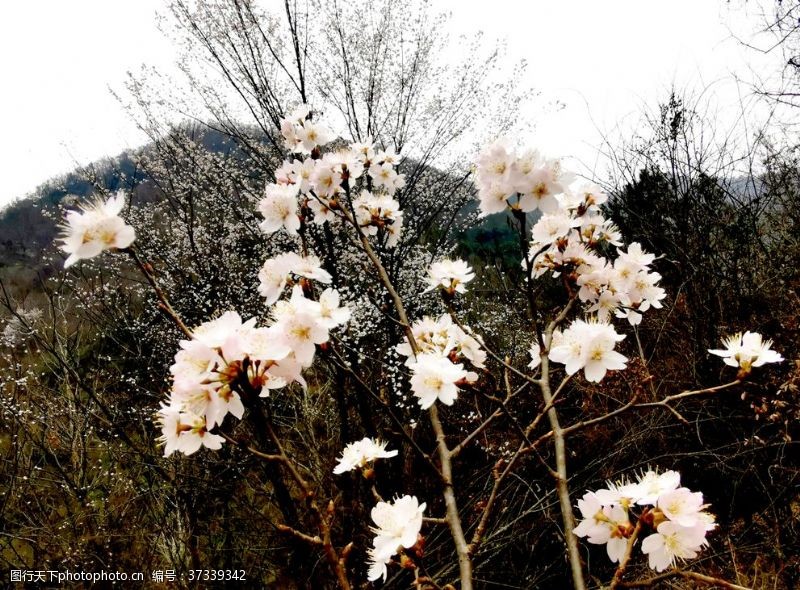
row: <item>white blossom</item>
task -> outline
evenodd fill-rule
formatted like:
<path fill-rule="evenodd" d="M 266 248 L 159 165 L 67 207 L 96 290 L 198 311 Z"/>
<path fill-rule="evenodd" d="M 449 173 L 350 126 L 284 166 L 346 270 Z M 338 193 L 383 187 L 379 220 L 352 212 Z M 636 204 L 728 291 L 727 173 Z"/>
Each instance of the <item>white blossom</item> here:
<path fill-rule="evenodd" d="M 709 353 L 722 357 L 725 364 L 734 367 L 738 367 L 747 372 L 753 367 L 760 367 L 767 363 L 776 363 L 785 360 L 779 353 L 771 349 L 772 341 L 768 340 L 764 341 L 761 334 L 747 331 L 743 334 L 738 333 L 723 340 L 724 349 L 709 349 Z"/>
<path fill-rule="evenodd" d="M 384 562 L 396 554 L 400 548 L 411 548 L 416 544 L 423 520 L 423 513 L 426 507 L 425 503 L 419 504 L 417 497 L 405 495 L 391 503 L 387 502 L 380 502 L 371 510 L 371 517 L 375 525 L 372 530 L 376 535 L 373 541 L 374 553 L 376 559 Z"/>
<path fill-rule="evenodd" d="M 470 282 L 475 276 L 471 267 L 464 261 L 460 259 L 443 259 L 432 264 L 428 270 L 428 275 L 427 280 L 429 287 L 425 292 L 431 291 L 440 287 L 451 293 L 455 292 L 462 293 L 466 292 L 466 283 Z"/>
<path fill-rule="evenodd" d="M 379 440 L 374 440 L 368 437 L 366 437 L 361 440 L 348 444 L 344 449 L 337 465 L 332 472 L 335 474 L 339 474 L 359 468 L 362 468 L 380 458 L 391 458 L 399 453 L 395 450 L 387 451 L 386 448 L 387 443 Z"/>
<path fill-rule="evenodd" d="M 128 248 L 135 239 L 135 230 L 122 219 L 119 215 L 125 203 L 125 193 L 120 191 L 104 201 L 98 200 L 82 207 L 82 211 L 69 211 L 66 215 L 65 223 L 61 227 L 62 232 L 60 248 L 69 255 L 64 264 L 65 269 L 81 260 L 93 258 L 105 250 Z"/>

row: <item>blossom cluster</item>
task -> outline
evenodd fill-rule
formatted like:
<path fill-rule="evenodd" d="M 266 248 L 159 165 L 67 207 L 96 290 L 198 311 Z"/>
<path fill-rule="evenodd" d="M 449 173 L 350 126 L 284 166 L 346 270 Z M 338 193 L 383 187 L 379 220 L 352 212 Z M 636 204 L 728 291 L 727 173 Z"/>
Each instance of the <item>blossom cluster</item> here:
<path fill-rule="evenodd" d="M 609 558 L 614 562 L 622 562 L 630 544 L 636 542 L 635 526 L 631 521 L 631 517 L 643 527 L 647 527 L 653 532 L 642 540 L 641 551 L 648 556 L 649 567 L 660 572 L 675 564 L 676 560 L 694 558 L 707 543 L 706 539 L 707 533 L 715 528 L 714 516 L 706 511 L 702 493 L 680 486 L 680 474 L 675 471 L 666 471 L 660 474 L 651 470 L 643 474 L 634 482 L 624 481 L 593 492 L 587 492 L 577 504 L 583 518 L 574 531 L 575 535 L 586 538 L 592 544 L 605 545 Z"/>
<path fill-rule="evenodd" d="M 106 250 L 128 248 L 136 238 L 134 228 L 126 223 L 120 216 L 126 200 L 124 191 L 120 191 L 106 200 L 99 199 L 82 207 L 82 211 L 67 211 L 65 222 L 62 226 L 61 249 L 69 255 L 64 264 L 65 269 L 81 260 L 93 258 Z"/>
<path fill-rule="evenodd" d="M 369 561 L 368 580 L 374 581 L 380 578 L 386 578 L 387 572 L 387 566 L 391 561 L 393 556 L 399 553 L 403 548 L 408 549 L 413 547 L 417 544 L 423 520 L 423 514 L 426 507 L 425 503 L 420 504 L 416 497 L 406 495 L 390 503 L 381 501 L 371 510 L 371 517 L 375 525 L 372 529 L 375 534 L 373 541 L 373 547 L 368 550 Z"/>
<path fill-rule="evenodd" d="M 599 382 L 609 370 L 625 369 L 627 359 L 613 349 L 623 338 L 610 323 L 611 317 L 626 318 L 631 325 L 640 324 L 643 311 L 659 307 L 666 294 L 658 284 L 661 276 L 649 268 L 656 256 L 646 252 L 635 242 L 624 249 L 620 232 L 602 213 L 600 207 L 609 197 L 594 184 L 573 184 L 574 176 L 562 169 L 558 161 L 545 158 L 535 151 L 529 151 L 520 156 L 501 141 L 487 148 L 479 157 L 476 172 L 481 215 L 511 210 L 524 214 L 539 210 L 540 214 L 531 228 L 528 252 L 522 263 L 529 281 L 550 272 L 553 277 L 560 277 L 570 292 L 582 303 L 587 319 L 577 319 L 563 333 L 555 332 L 552 342 L 547 342 L 549 359 L 565 365 L 568 375 L 583 369 L 586 380 Z M 541 353 L 538 343 L 531 347 L 531 369 L 539 366 Z"/>
<path fill-rule="evenodd" d="M 311 117 L 311 109 L 306 105 L 301 105 L 281 121 L 281 132 L 286 147 L 289 151 L 294 153 L 311 154 L 313 150 L 328 143 L 334 138 L 332 132 L 326 127 L 313 121 Z"/>
<path fill-rule="evenodd" d="M 384 150 L 377 149 L 370 140 L 352 143 L 346 148 L 321 154 L 319 148 L 335 138 L 327 129 L 311 121 L 309 108 L 303 105 L 281 122 L 281 130 L 287 147 L 292 153 L 311 154 L 311 158 L 286 160 L 275 174 L 275 181 L 267 184 L 264 196 L 257 206 L 263 218 L 260 227 L 266 233 L 272 233 L 282 229 L 291 235 L 296 235 L 301 226 L 301 219 L 308 218 L 318 224 L 335 221 L 341 216 L 351 218 L 366 235 L 374 236 L 380 233 L 384 234 L 387 247 L 394 247 L 400 240 L 403 218 L 399 203 L 394 197 L 395 192 L 405 186 L 405 176 L 394 170 L 400 159 L 391 148 Z M 341 201 L 345 196 L 353 199 L 349 203 Z"/>
<path fill-rule="evenodd" d="M 639 243 L 632 242 L 626 250 L 622 248 L 621 235 L 614 225 L 602 216 L 597 206 L 608 198 L 596 188 L 582 187 L 578 192 L 561 194 L 558 203 L 563 207 L 555 213 L 542 215 L 532 228 L 529 254 L 532 276 L 538 277 L 550 271 L 555 278 L 564 274 L 569 281 L 573 281 L 580 301 L 584 303 L 587 313 L 592 313 L 602 320 L 608 319 L 612 314 L 620 318 L 626 318 L 632 326 L 641 323 L 641 314 L 651 308 L 661 308 L 661 301 L 667 295 L 657 284 L 662 277 L 648 266 L 655 260 L 655 256 L 644 251 Z M 615 247 L 616 257 L 611 261 L 601 253 L 603 248 Z"/>
<path fill-rule="evenodd" d="M 256 318 L 244 322 L 236 312 L 230 311 L 218 318 L 204 323 L 192 331 L 192 339 L 180 341 L 180 348 L 170 369 L 173 379 L 169 400 L 159 411 L 158 418 L 161 423 L 165 457 L 175 451 L 191 454 L 203 446 L 212 449 L 219 449 L 224 438 L 211 432 L 215 426 L 220 425 L 228 413 L 240 419 L 245 411 L 241 395 L 268 396 L 271 390 L 295 381 L 305 385 L 301 370 L 311 366 L 317 346 L 329 340 L 329 331 L 349 320 L 349 310 L 339 306 L 339 293 L 329 288 L 321 294 L 318 301 L 306 298 L 300 285 L 294 285 L 290 300 L 278 301 L 272 308 L 270 325 L 256 328 Z"/>
<path fill-rule="evenodd" d="M 526 213 L 539 210 L 543 213 L 553 213 L 560 209 L 558 195 L 564 192 L 573 179 L 573 175 L 564 171 L 558 160 L 544 158 L 537 150 L 530 150 L 518 157 L 504 141 L 497 141 L 480 154 L 477 164 L 476 175 L 481 216 L 502 212 L 509 208 L 518 210 Z"/>
<path fill-rule="evenodd" d="M 447 405 L 452 405 L 457 397 L 461 385 L 475 381 L 479 378 L 475 372 L 466 370 L 462 361 L 466 361 L 476 368 L 483 368 L 486 358 L 486 354 L 477 339 L 454 323 L 449 315 L 444 315 L 436 320 L 426 316 L 412 325 L 411 331 L 418 350 L 416 356 L 407 337 L 395 347 L 397 352 L 407 358 L 405 363 L 412 372 L 410 380 L 412 391 L 422 409 L 427 409 L 438 400 Z"/>

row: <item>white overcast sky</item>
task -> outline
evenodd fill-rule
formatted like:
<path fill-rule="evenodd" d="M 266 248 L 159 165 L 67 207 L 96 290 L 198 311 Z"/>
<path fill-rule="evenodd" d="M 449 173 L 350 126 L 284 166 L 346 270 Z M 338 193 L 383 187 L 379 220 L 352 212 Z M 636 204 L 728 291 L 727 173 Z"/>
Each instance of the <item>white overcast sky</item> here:
<path fill-rule="evenodd" d="M 734 79 L 751 80 L 751 71 L 772 71 L 778 67 L 777 56 L 762 56 L 742 46 L 731 35 L 731 29 L 742 35 L 756 30 L 758 22 L 746 20 L 741 11 L 729 9 L 725 0 L 525 0 L 432 0 L 433 7 L 452 12 L 455 31 L 484 30 L 490 39 L 504 37 L 508 39 L 510 57 L 528 60 L 528 75 L 544 101 L 560 101 L 566 107 L 545 117 L 530 113 L 536 124 L 536 145 L 551 155 L 574 156 L 591 169 L 599 140 L 598 129 L 607 132 L 664 96 L 671 85 L 701 89 L 710 86 L 713 99 L 722 111 L 732 108 L 749 89 Z M 156 27 L 155 12 L 164 8 L 165 0 L 40 0 L 4 3 L 0 11 L 0 72 L 3 85 L 0 101 L 4 132 L 0 144 L 0 206 L 27 193 L 43 182 L 74 167 L 139 145 L 145 140 L 109 92 L 109 87 L 121 89 L 127 70 L 136 70 L 144 62 L 169 73 L 175 55 Z"/>

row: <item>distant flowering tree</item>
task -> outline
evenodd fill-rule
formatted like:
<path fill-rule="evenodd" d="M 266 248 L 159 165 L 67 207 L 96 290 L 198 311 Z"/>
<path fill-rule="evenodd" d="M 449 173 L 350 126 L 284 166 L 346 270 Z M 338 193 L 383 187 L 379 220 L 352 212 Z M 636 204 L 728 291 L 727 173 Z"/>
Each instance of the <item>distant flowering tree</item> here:
<path fill-rule="evenodd" d="M 657 258 L 635 243 L 624 245 L 620 232 L 601 213 L 607 195 L 594 185 L 576 183 L 557 161 L 530 150 L 519 155 L 504 141 L 489 146 L 478 158 L 475 177 L 480 215 L 509 214 L 518 235 L 526 309 L 524 340 L 530 347 L 530 364 L 515 366 L 504 351 L 493 351 L 478 331 L 464 324 L 456 306 L 478 274 L 464 261 L 450 258 L 434 261 L 428 271 L 428 290 L 440 293 L 443 314 L 410 319 L 406 302 L 386 270 L 385 261 L 399 244 L 406 219 L 400 201 L 407 179 L 396 170 L 398 155 L 367 140 L 331 148 L 335 135 L 303 104 L 279 122 L 286 158 L 268 183 L 258 206 L 264 234 L 285 234 L 294 248 L 264 260 L 255 288 L 264 299 L 264 314 L 245 320 L 234 310 L 190 328 L 172 307 L 151 268 L 132 245 L 134 230 L 121 219 L 122 194 L 67 217 L 61 248 L 70 255 L 64 266 L 111 249 L 130 253 L 157 294 L 160 306 L 184 335 L 171 368 L 172 388 L 157 416 L 165 455 L 219 449 L 228 442 L 283 468 L 297 493 L 296 503 L 312 512 L 314 532 L 281 523 L 280 530 L 321 550 L 340 587 L 349 588 L 359 579 L 384 580 L 395 563 L 413 571 L 418 588 L 443 588 L 448 584 L 428 574 L 424 561 L 424 524 L 447 524 L 453 540 L 461 590 L 473 588 L 473 566 L 496 508 L 498 491 L 524 455 L 535 453 L 546 443 L 553 445 L 555 466 L 546 465 L 554 479 L 574 588 L 586 589 L 578 539 L 605 546 L 610 560 L 619 564 L 610 587 L 620 586 L 637 542 L 653 570 L 712 584 L 720 580 L 674 566 L 699 554 L 715 524 L 701 493 L 681 486 L 681 477 L 676 471 L 647 471 L 634 481 L 623 481 L 584 495 L 577 504 L 582 520 L 576 526 L 567 463 L 568 435 L 637 408 L 663 406 L 678 415 L 674 402 L 736 386 L 755 367 L 783 360 L 760 335 L 748 332 L 725 340 L 725 349 L 709 351 L 740 370 L 732 382 L 715 387 L 671 394 L 655 402 L 641 403 L 635 395 L 617 409 L 564 425 L 557 406 L 572 378 L 599 384 L 610 373 L 625 370 L 630 360 L 616 349 L 627 336 L 617 331 L 640 323 L 644 313 L 659 308 L 666 295 L 651 267 Z M 428 503 L 406 494 L 388 502 L 381 497 L 375 462 L 397 456 L 388 443 L 368 437 L 345 446 L 337 463 L 325 468 L 337 475 L 360 469 L 376 502 L 371 512 L 372 547 L 360 547 L 370 564 L 352 569 L 347 565 L 354 541 L 336 538 L 337 502 L 320 503 L 313 475 L 287 448 L 289 433 L 280 431 L 273 417 L 272 400 L 288 387 L 315 388 L 305 377 L 321 356 L 337 355 L 341 335 L 358 310 L 334 285 L 333 269 L 321 262 L 331 255 L 325 243 L 310 239 L 317 227 L 350 241 L 370 266 L 372 287 L 386 293 L 402 335 L 393 348 L 406 361 L 403 381 L 427 417 L 436 441 L 435 457 L 424 452 L 401 423 L 399 431 L 429 466 L 442 493 L 444 517 L 425 517 Z M 459 454 L 501 417 L 510 419 L 516 446 L 495 464 L 491 487 L 475 516 L 464 512 L 455 472 L 470 473 L 470 464 L 458 462 Z M 482 389 L 490 388 L 495 409 L 465 435 L 453 433 L 438 411 Z M 539 392 L 540 404 L 534 412 L 515 409 L 510 402 L 525 391 Z M 261 437 L 258 443 L 238 435 L 232 420 L 253 419 Z M 546 303 L 537 286 L 551 280 L 562 290 L 559 303 Z M 348 363 L 347 368 L 358 378 L 359 367 Z M 550 430 L 539 429 L 545 417 Z"/>

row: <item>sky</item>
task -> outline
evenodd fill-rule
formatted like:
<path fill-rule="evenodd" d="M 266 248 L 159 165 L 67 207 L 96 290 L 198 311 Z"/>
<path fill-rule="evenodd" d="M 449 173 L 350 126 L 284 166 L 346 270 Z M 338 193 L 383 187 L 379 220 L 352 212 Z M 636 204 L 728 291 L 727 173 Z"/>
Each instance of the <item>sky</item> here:
<path fill-rule="evenodd" d="M 596 169 L 602 133 L 635 127 L 637 113 L 666 96 L 671 86 L 707 89 L 719 111 L 734 117 L 742 96 L 748 95 L 753 72 L 776 71 L 779 66 L 775 55 L 761 55 L 739 43 L 732 33 L 745 37 L 759 25 L 723 0 L 573 0 L 562 2 L 494 0 L 490 1 L 432 0 L 433 8 L 451 12 L 454 33 L 484 30 L 488 39 L 506 39 L 510 59 L 527 59 L 529 80 L 541 93 L 535 108 L 523 114 L 536 123 L 532 139 L 546 154 L 570 157 L 587 171 Z M 94 161 L 143 144 L 146 139 L 109 91 L 122 91 L 127 72 L 148 64 L 167 74 L 175 72 L 175 52 L 156 26 L 156 12 L 164 10 L 165 0 L 40 0 L 36 2 L 7 2 L 0 18 L 0 73 L 5 83 L 0 98 L 4 137 L 0 144 L 0 206 L 25 195 L 50 178 Z M 542 115 L 542 104 L 562 104 Z"/>

